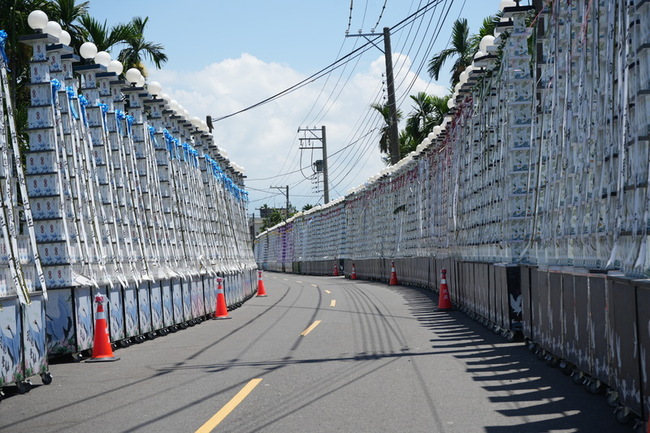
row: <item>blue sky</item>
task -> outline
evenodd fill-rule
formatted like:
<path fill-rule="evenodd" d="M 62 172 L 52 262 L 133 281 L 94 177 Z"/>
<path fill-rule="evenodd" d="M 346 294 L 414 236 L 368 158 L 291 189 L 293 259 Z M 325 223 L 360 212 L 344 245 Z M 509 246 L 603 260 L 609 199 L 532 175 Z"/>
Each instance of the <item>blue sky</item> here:
<path fill-rule="evenodd" d="M 344 37 L 348 26 L 352 34 L 391 27 L 398 102 L 405 115 L 411 110 L 408 95 L 422 91 L 443 96 L 449 87 L 449 74 L 441 76 L 439 82 L 432 81 L 426 72 L 426 60 L 447 46 L 452 22 L 460 16 L 468 19 L 471 31 L 477 31 L 484 17 L 498 11 L 499 0 L 441 0 L 438 6 L 423 16 L 396 29 L 396 25 L 428 2 L 413 0 L 353 0 L 351 12 L 349 0 L 200 1 L 196 0 L 91 0 L 90 12 L 95 18 L 108 21 L 109 25 L 128 21 L 134 16 L 149 16 L 146 39 L 162 44 L 169 59 L 161 71 L 149 67 L 150 79 L 161 82 L 163 90 L 187 109 L 193 117 L 223 116 L 254 104 L 303 80 L 366 42 L 360 37 Z M 371 102 L 383 102 L 383 54 L 375 47 L 327 76 L 275 101 L 217 123 L 214 135 L 217 145 L 227 150 L 230 159 L 245 167 L 251 200 L 249 214 L 264 204 L 281 207 L 286 200 L 279 191 L 269 187 L 289 185 L 291 203 L 299 209 L 305 204 L 322 203 L 322 193 L 311 169 L 312 160 L 321 158 L 318 154 L 299 150 L 298 127 L 327 126 L 330 169 L 330 199 L 339 197 L 383 168 L 377 143 L 380 120 L 369 107 Z"/>

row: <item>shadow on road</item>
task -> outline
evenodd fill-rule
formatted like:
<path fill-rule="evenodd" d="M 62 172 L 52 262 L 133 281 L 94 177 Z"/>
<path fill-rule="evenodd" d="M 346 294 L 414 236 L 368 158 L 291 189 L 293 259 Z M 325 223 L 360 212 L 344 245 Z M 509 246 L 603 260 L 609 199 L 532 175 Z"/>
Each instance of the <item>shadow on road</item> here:
<path fill-rule="evenodd" d="M 509 342 L 458 311 L 436 311 L 438 294 L 423 289 L 411 288 L 407 290 L 400 288 L 410 310 L 422 326 L 433 331 L 432 346 L 437 353 L 450 354 L 466 366 L 465 371 L 490 394 L 489 401 L 495 404 L 495 411 L 507 417 L 525 418 L 526 422 L 508 426 L 483 426 L 486 433 L 550 432 L 565 431 L 584 433 L 602 432 L 615 433 L 632 432 L 632 426 L 617 424 L 612 408 L 608 406 L 604 396 L 590 394 L 581 386 L 576 385 L 558 369 L 552 368 L 540 361 L 520 342 Z"/>

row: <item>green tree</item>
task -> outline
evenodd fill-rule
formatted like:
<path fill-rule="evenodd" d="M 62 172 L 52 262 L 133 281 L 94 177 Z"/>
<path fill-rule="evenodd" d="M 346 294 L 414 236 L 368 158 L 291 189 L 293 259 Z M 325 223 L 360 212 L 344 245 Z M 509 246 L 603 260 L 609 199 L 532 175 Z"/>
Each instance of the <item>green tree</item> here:
<path fill-rule="evenodd" d="M 129 25 L 130 29 L 124 41 L 125 46 L 119 53 L 118 58 L 123 64 L 125 70 L 132 68 L 136 68 L 140 70 L 143 76 L 147 77 L 147 72 L 143 62 L 146 59 L 150 60 L 157 68 L 161 68 L 168 59 L 164 51 L 163 45 L 147 41 L 144 34 L 146 26 L 148 22 L 148 18 L 134 17 Z"/>
<path fill-rule="evenodd" d="M 500 20 L 502 16 L 501 12 L 494 14 L 484 18 L 477 34 L 475 34 L 470 37 L 470 43 L 471 49 L 475 55 L 478 50 L 479 44 L 483 37 L 489 35 L 493 35 L 497 24 Z"/>
<path fill-rule="evenodd" d="M 84 29 L 80 22 L 80 18 L 87 15 L 90 3 L 88 0 L 77 4 L 76 0 L 56 0 L 51 1 L 47 13 L 50 20 L 56 21 L 61 25 L 62 29 L 68 32 L 71 37 L 71 45 L 77 52 L 80 46 L 84 41 Z"/>
<path fill-rule="evenodd" d="M 274 226 L 278 224 L 284 220 L 284 216 L 282 212 L 280 210 L 274 209 L 268 217 L 263 219 L 263 224 L 261 230 L 263 231 Z"/>
<path fill-rule="evenodd" d="M 451 80 L 452 88 L 459 80 L 460 74 L 472 63 L 475 52 L 469 36 L 469 26 L 466 18 L 462 18 L 456 20 L 453 24 L 451 40 L 451 46 L 434 55 L 429 62 L 428 67 L 428 74 L 437 81 L 442 68 L 448 59 L 456 58 L 451 70 L 452 74 Z"/>
<path fill-rule="evenodd" d="M 381 129 L 381 133 L 379 143 L 379 149 L 381 154 L 390 155 L 390 112 L 387 104 L 374 103 L 370 106 L 379 113 L 382 117 L 384 123 Z M 397 110 L 397 121 L 399 122 L 402 117 L 402 112 L 399 110 Z"/>
<path fill-rule="evenodd" d="M 5 50 L 8 57 L 8 75 L 10 90 L 9 96 L 12 100 L 14 108 L 14 116 L 21 146 L 26 147 L 26 134 L 22 132 L 27 126 L 27 107 L 29 103 L 29 90 L 26 85 L 29 81 L 29 70 L 28 66 L 32 55 L 30 47 L 19 42 L 20 35 L 35 33 L 28 25 L 27 18 L 32 11 L 38 9 L 48 12 L 50 5 L 48 1 L 42 0 L 0 0 L 0 29 L 5 30 L 7 34 L 7 39 L 5 45 Z"/>
<path fill-rule="evenodd" d="M 420 92 L 416 95 L 411 95 L 410 97 L 414 103 L 413 110 L 406 119 L 405 129 L 400 132 L 400 155 L 404 156 L 409 153 L 416 150 L 417 146 L 424 140 L 434 127 L 441 124 L 445 116 L 449 110 L 447 103 L 449 96 L 442 97 L 434 95 L 429 95 L 424 92 Z"/>
<path fill-rule="evenodd" d="M 102 23 L 89 15 L 85 15 L 79 18 L 79 23 L 82 29 L 82 41 L 89 41 L 94 43 L 99 51 L 110 51 L 116 46 L 126 41 L 132 31 L 131 25 L 125 24 L 118 24 L 109 28 L 106 20 Z"/>

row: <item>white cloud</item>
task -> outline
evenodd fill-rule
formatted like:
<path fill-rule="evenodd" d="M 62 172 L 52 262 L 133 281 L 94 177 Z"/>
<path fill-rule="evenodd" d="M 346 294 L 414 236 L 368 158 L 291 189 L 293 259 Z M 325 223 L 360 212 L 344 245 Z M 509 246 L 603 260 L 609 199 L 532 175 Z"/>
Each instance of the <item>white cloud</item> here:
<path fill-rule="evenodd" d="M 216 123 L 214 133 L 217 146 L 227 149 L 230 159 L 246 168 L 247 187 L 266 190 L 267 192 L 249 191 L 252 202 L 249 212 L 265 203 L 281 206 L 284 202 L 283 196 L 263 201 L 254 201 L 279 192 L 268 188 L 275 180 L 254 181 L 298 169 L 298 149 L 297 128 L 326 125 L 328 149 L 330 155 L 367 133 L 371 125 L 364 123 L 359 131 L 359 120 L 368 117 L 369 105 L 381 93 L 382 77 L 385 69 L 384 58 L 380 56 L 372 62 L 358 65 L 355 71 L 334 72 L 327 83 L 323 78 L 277 100 Z M 245 108 L 290 87 L 306 78 L 287 65 L 264 62 L 249 54 L 243 54 L 238 58 L 214 63 L 199 71 L 173 71 L 167 70 L 151 71 L 151 80 L 159 81 L 163 86 L 163 90 L 187 109 L 191 116 L 223 116 Z M 373 153 L 362 158 L 359 162 L 369 161 L 362 166 L 345 168 L 339 167 L 339 173 L 352 170 L 352 174 L 339 184 L 338 192 L 344 194 L 349 188 L 360 184 L 383 167 L 375 138 L 365 146 Z M 395 81 L 399 90 L 414 82 L 409 94 L 421 91 L 444 95 L 446 90 L 440 86 L 429 86 L 410 71 L 410 59 L 395 52 L 393 58 L 396 69 Z M 311 198 L 298 196 L 312 193 L 308 181 L 292 189 L 292 204 L 299 207 L 307 203 L 315 204 L 320 196 L 314 193 Z M 292 186 L 303 178 L 300 173 L 276 180 Z M 408 98 L 401 108 L 405 115 L 411 110 Z M 370 118 L 378 122 L 377 114 L 371 113 Z M 339 195 L 332 191 L 329 198 L 335 198 Z M 337 171 L 330 163 L 330 173 Z M 304 121 L 320 123 L 304 125 Z M 304 160 L 309 161 L 309 156 L 303 154 Z"/>

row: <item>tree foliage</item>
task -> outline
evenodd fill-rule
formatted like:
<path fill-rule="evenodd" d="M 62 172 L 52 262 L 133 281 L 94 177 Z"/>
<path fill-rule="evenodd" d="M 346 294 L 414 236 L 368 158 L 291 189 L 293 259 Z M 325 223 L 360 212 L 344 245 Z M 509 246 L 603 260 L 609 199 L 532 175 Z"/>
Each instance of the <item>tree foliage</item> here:
<path fill-rule="evenodd" d="M 58 22 L 71 36 L 71 45 L 77 53 L 82 43 L 86 41 L 94 42 L 100 51 L 113 51 L 113 58 L 123 59 L 124 70 L 135 66 L 145 73 L 143 61 L 150 60 L 158 69 L 168 60 L 162 45 L 146 40 L 144 33 L 148 19 L 137 17 L 128 23 L 111 26 L 105 21 L 101 22 L 89 15 L 90 1 L 64 0 L 0 0 L 0 28 L 8 33 L 5 47 L 8 58 L 8 63 L 11 97 L 14 106 L 15 118 L 21 145 L 26 146 L 26 136 L 23 132 L 27 124 L 27 108 L 29 104 L 29 92 L 26 85 L 29 81 L 28 65 L 31 58 L 31 48 L 19 41 L 21 36 L 35 33 L 28 25 L 27 18 L 33 10 L 43 10 L 50 20 Z"/>

